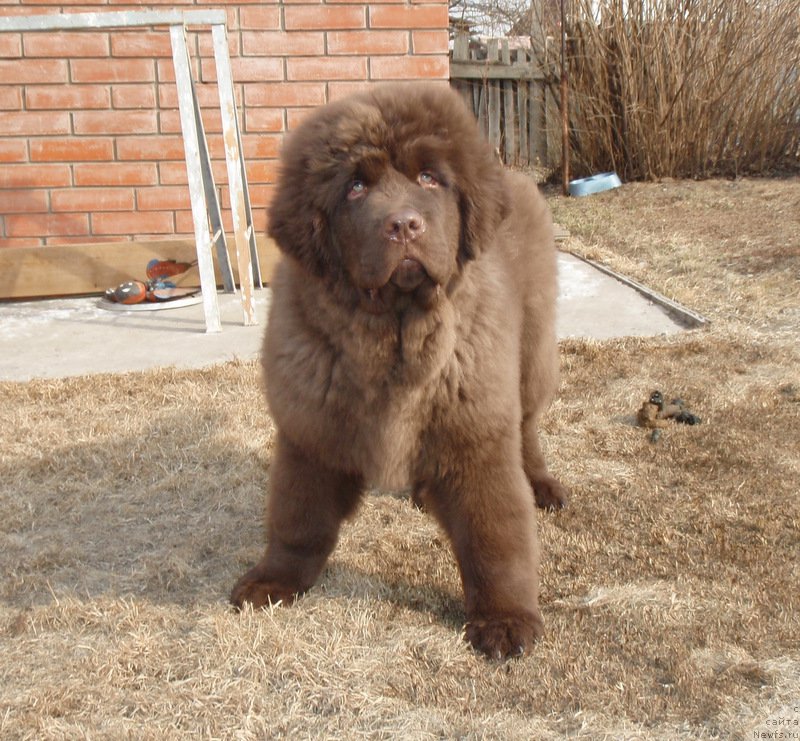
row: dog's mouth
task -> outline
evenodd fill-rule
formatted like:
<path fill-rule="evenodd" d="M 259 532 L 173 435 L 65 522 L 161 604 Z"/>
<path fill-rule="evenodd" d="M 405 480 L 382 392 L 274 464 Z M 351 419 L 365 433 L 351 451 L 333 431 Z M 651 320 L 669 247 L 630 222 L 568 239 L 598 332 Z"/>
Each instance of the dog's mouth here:
<path fill-rule="evenodd" d="M 411 258 L 404 258 L 391 275 L 390 282 L 403 292 L 411 292 L 418 288 L 423 281 L 428 277 L 426 270 L 419 261 Z"/>
<path fill-rule="evenodd" d="M 439 285 L 429 274 L 420 261 L 407 257 L 400 261 L 392 273 L 387 283 L 379 287 L 361 289 L 361 305 L 368 313 L 379 314 L 398 309 L 403 309 L 412 303 L 426 310 L 434 306 L 439 296 Z"/>

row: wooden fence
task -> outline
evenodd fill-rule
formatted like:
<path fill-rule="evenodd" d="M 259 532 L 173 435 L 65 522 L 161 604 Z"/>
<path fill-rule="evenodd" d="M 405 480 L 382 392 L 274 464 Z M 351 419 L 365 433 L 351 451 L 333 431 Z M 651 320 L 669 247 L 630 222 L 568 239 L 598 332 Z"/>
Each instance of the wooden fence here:
<path fill-rule="evenodd" d="M 482 129 L 506 165 L 545 166 L 552 160 L 547 133 L 548 110 L 552 105 L 545 71 L 529 49 L 510 49 L 509 39 L 491 39 L 484 46 L 471 45 L 467 34 L 456 35 L 451 58 L 450 71 L 451 86 L 461 94 L 476 116 Z"/>

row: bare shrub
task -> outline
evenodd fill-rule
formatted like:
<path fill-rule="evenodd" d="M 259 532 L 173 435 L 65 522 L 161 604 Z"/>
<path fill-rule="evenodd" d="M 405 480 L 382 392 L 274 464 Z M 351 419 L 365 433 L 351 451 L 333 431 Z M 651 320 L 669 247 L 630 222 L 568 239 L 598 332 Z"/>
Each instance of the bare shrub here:
<path fill-rule="evenodd" d="M 800 0 L 575 0 L 569 25 L 570 120 L 573 169 L 580 175 L 614 169 L 627 179 L 650 179 L 660 177 L 697 177 L 761 173 L 800 165 Z"/>

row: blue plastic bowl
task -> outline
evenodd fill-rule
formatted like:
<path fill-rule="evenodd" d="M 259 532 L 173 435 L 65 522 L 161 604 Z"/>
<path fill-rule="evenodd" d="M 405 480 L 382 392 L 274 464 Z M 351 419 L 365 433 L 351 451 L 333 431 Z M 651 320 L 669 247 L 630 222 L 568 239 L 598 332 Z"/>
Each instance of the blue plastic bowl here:
<path fill-rule="evenodd" d="M 598 174 L 585 178 L 570 181 L 569 186 L 569 191 L 570 195 L 578 197 L 585 196 L 615 188 L 620 187 L 622 183 L 616 172 L 607 172 Z"/>

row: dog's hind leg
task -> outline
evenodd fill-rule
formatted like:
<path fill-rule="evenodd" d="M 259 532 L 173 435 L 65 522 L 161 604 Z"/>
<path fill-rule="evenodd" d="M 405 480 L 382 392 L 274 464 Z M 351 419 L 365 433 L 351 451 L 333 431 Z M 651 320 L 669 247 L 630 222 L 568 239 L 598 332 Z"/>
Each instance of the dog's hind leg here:
<path fill-rule="evenodd" d="M 549 404 L 557 388 L 558 380 L 558 355 L 555 337 L 541 331 L 534 321 L 529 320 L 523 348 L 523 364 L 521 376 L 522 435 L 524 470 L 533 489 L 537 506 L 546 509 L 559 509 L 567 505 L 568 493 L 565 487 L 549 473 L 540 445 L 538 425 L 540 416 Z"/>

